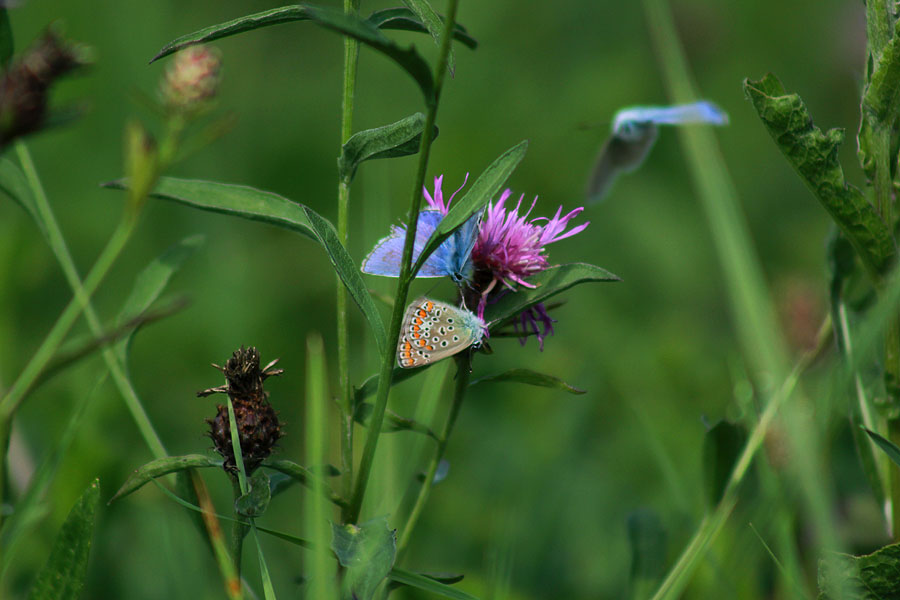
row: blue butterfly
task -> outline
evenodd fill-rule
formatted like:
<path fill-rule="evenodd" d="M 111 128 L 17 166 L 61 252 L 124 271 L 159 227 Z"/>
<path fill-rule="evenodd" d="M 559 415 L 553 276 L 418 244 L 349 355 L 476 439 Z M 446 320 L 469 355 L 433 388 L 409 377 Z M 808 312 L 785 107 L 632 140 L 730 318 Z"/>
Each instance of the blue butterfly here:
<path fill-rule="evenodd" d="M 432 278 L 448 276 L 458 285 L 471 280 L 473 269 L 471 254 L 478 236 L 480 213 L 476 213 L 439 246 L 426 260 L 416 276 L 424 278 Z M 390 235 L 380 240 L 362 263 L 361 271 L 368 274 L 399 278 L 406 231 L 405 225 L 392 226 Z M 428 240 L 444 216 L 439 210 L 425 210 L 420 212 L 418 218 L 412 258 L 414 264 Z"/>
<path fill-rule="evenodd" d="M 597 202 L 603 198 L 619 174 L 634 171 L 642 164 L 652 148 L 657 138 L 660 125 L 678 125 L 707 124 L 723 126 L 728 124 L 728 114 L 710 101 L 699 101 L 689 104 L 670 106 L 638 106 L 623 108 L 615 114 L 612 126 L 612 133 L 601 149 L 588 185 L 587 196 L 590 201 Z"/>

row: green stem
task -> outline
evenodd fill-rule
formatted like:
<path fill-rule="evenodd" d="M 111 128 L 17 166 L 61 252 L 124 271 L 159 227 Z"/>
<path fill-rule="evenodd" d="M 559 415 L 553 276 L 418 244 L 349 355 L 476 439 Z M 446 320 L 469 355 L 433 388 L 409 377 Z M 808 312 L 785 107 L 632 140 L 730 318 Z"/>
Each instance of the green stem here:
<path fill-rule="evenodd" d="M 468 362 L 468 354 L 457 355 L 456 363 L 458 368 L 452 403 L 450 411 L 430 462 L 416 501 L 402 529 L 402 533 L 397 546 L 396 562 L 400 561 L 407 547 L 413 531 L 428 500 L 440 462 L 443 458 L 450 436 L 453 430 L 469 384 L 471 372 Z"/>
<path fill-rule="evenodd" d="M 0 402 L 0 422 L 5 423 L 12 417 L 38 377 L 57 351 L 60 345 L 82 311 L 83 303 L 76 298 L 72 298 L 35 354 L 25 367 L 9 391 Z M 83 298 L 90 298 L 96 290 L 123 249 L 136 225 L 136 215 L 127 210 L 105 247 L 85 280 L 83 288 Z"/>
<path fill-rule="evenodd" d="M 425 122 L 420 144 L 418 166 L 409 210 L 407 230 L 401 262 L 401 271 L 396 292 L 388 338 L 391 349 L 383 354 L 375 404 L 349 505 L 342 515 L 344 523 L 355 523 L 359 516 L 374 458 L 387 404 L 395 359 L 394 349 L 398 340 L 411 280 L 411 268 L 413 244 L 416 235 L 417 219 L 422 200 L 422 192 L 439 101 L 444 79 L 458 4 L 458 0 L 448 0 L 448 4 L 435 73 L 434 96 L 428 102 Z"/>
<path fill-rule="evenodd" d="M 33 194 L 37 211 L 46 228 L 48 242 L 63 271 L 64 275 L 82 308 L 88 325 L 95 336 L 101 336 L 104 332 L 100 321 L 84 289 L 80 277 L 60 228 L 48 200 L 27 147 L 23 142 L 18 142 L 16 148 L 21 166 Z M 113 350 L 107 347 L 103 349 L 102 355 L 113 381 L 122 397 L 142 437 L 155 458 L 165 457 L 167 452 L 161 440 L 156 432 L 121 363 Z"/>
<path fill-rule="evenodd" d="M 236 503 L 242 494 L 239 478 L 231 474 L 232 489 L 233 493 L 234 519 L 232 523 L 231 546 L 231 555 L 234 567 L 236 580 L 240 581 L 241 575 L 241 569 L 243 541 L 248 529 L 243 523 L 244 517 L 237 512 L 236 507 Z"/>
<path fill-rule="evenodd" d="M 341 426 L 341 461 L 343 488 L 343 496 L 348 498 L 352 491 L 353 479 L 353 407 L 349 368 L 349 339 L 347 290 L 338 276 L 336 305 L 337 319 L 338 371 L 342 411 Z M 357 40 L 348 36 L 344 36 L 344 73 L 342 97 L 341 146 L 352 136 L 352 124 L 354 108 L 354 96 L 357 77 L 359 45 Z M 341 179 L 338 188 L 338 209 L 337 228 L 339 239 L 344 246 L 348 247 L 349 229 L 349 204 L 350 184 L 348 180 Z M 344 0 L 344 12 L 353 15 L 359 13 L 359 0 Z"/>

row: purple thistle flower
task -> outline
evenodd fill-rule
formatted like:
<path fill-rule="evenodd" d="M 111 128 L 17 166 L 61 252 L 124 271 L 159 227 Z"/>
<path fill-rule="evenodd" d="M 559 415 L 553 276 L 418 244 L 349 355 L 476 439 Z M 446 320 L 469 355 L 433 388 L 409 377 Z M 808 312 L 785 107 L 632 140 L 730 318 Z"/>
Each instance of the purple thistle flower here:
<path fill-rule="evenodd" d="M 489 292 L 498 282 L 512 290 L 515 283 L 531 288 L 536 287 L 524 279 L 549 267 L 548 260 L 544 254 L 546 245 L 580 233 L 588 226 L 589 221 L 566 231 L 569 221 L 585 210 L 581 206 L 562 217 L 561 205 L 553 218 L 540 217 L 527 220 L 537 198 L 525 214 L 518 215 L 524 195 L 519 200 L 515 208 L 511 210 L 505 208 L 505 202 L 513 193 L 507 188 L 496 203 L 489 203 L 472 255 L 473 262 L 477 268 L 492 273 L 492 280 L 485 292 Z"/>
<path fill-rule="evenodd" d="M 445 204 L 442 189 L 443 174 L 434 178 L 434 195 L 430 194 L 427 187 L 423 186 L 423 192 L 430 209 L 439 210 L 444 216 L 448 212 L 450 204 L 458 192 L 466 185 L 468 177 L 467 173 L 462 184 L 450 197 Z"/>
<path fill-rule="evenodd" d="M 481 223 L 471 258 L 476 274 L 464 294 L 467 306 L 483 318 L 488 300 L 506 293 L 514 293 L 517 284 L 529 288 L 537 287 L 526 278 L 548 268 L 550 264 L 545 254 L 546 245 L 578 234 L 588 226 L 589 221 L 568 229 L 570 221 L 583 211 L 584 207 L 577 208 L 562 216 L 561 205 L 552 218 L 540 217 L 528 219 L 537 199 L 523 215 L 519 213 L 525 195 L 521 195 L 514 209 L 507 209 L 505 204 L 512 194 L 511 189 L 505 189 L 497 201 L 489 203 Z M 553 334 L 553 320 L 542 303 L 538 303 L 522 312 L 514 323 L 516 331 L 523 332 L 520 340 L 523 345 L 530 335 L 536 336 L 542 351 L 544 338 Z M 423 193 L 430 210 L 436 210 L 446 215 L 453 199 L 467 182 L 468 173 L 463 183 L 445 202 L 442 186 L 443 174 L 434 178 L 433 194 L 424 186 Z"/>

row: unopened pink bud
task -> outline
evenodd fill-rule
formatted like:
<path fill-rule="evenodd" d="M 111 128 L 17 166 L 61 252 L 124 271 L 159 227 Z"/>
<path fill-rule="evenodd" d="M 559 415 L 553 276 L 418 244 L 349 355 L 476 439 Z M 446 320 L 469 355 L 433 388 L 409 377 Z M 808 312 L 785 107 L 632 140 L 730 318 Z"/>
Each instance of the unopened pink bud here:
<path fill-rule="evenodd" d="M 170 65 L 161 84 L 161 97 L 167 108 L 176 111 L 191 111 L 201 108 L 214 98 L 219 87 L 221 61 L 218 51 L 214 48 L 195 44 L 179 51 Z"/>

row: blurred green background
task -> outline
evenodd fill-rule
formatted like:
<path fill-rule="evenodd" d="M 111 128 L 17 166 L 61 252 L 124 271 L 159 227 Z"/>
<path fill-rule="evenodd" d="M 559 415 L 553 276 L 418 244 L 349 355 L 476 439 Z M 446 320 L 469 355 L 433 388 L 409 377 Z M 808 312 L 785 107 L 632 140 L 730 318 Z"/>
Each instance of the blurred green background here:
<path fill-rule="evenodd" d="M 625 521 L 636 508 L 656 511 L 668 531 L 667 565 L 674 559 L 704 513 L 699 454 L 706 424 L 736 414 L 734 395 L 747 387 L 717 258 L 673 131 L 664 131 L 643 169 L 619 179 L 607 201 L 582 213 L 592 223 L 585 233 L 549 247 L 550 262 L 589 261 L 622 276 L 622 283 L 578 287 L 565 294 L 554 335 L 540 354 L 535 341 L 495 340 L 493 356 L 476 356 L 474 378 L 521 365 L 555 375 L 589 392 L 580 396 L 509 384 L 478 385 L 468 397 L 447 453 L 451 474 L 434 491 L 405 563 L 411 569 L 467 574 L 461 588 L 488 598 L 613 598 L 626 596 L 631 565 Z M 587 174 L 618 107 L 667 101 L 639 3 L 582 0 L 536 3 L 462 1 L 458 18 L 481 43 L 475 52 L 457 44 L 455 77 L 445 85 L 428 178 L 443 173 L 451 190 L 522 138 L 530 140 L 528 155 L 508 183 L 518 195 L 539 196 L 535 216 L 582 206 Z M 334 275 L 321 248 L 284 230 L 151 201 L 133 240 L 94 300 L 102 315 L 115 316 L 140 268 L 177 241 L 199 231 L 208 239 L 169 287 L 192 298 L 189 309 L 141 331 L 134 343 L 130 367 L 138 393 L 171 454 L 208 451 L 204 420 L 215 412 L 213 399 L 195 399 L 195 391 L 223 383 L 209 362 L 222 362 L 241 344 L 258 346 L 264 362 L 279 356 L 286 374 L 267 386 L 287 428 L 280 455 L 301 461 L 305 338 L 316 331 L 325 337 L 333 391 L 337 389 L 334 365 Z M 672 8 L 702 95 L 720 104 L 732 119 L 718 134 L 777 307 L 801 349 L 826 309 L 824 245 L 829 219 L 782 158 L 742 93 L 741 80 L 773 71 L 805 100 L 820 127 L 845 127 L 851 139 L 840 150 L 850 182 L 863 183 L 853 154 L 865 44 L 864 4 L 839 0 L 725 3 L 708 0 L 677 0 Z M 89 102 L 89 114 L 72 125 L 29 139 L 39 171 L 81 271 L 86 272 L 115 225 L 124 196 L 97 186 L 121 175 L 122 126 L 133 116 L 152 124 L 154 118 L 132 100 L 135 91 L 153 94 L 166 64 L 146 63 L 164 43 L 189 31 L 279 5 L 273 2 L 224 0 L 82 3 L 32 0 L 11 11 L 18 50 L 27 45 L 50 21 L 62 21 L 69 36 L 95 48 L 96 66 L 55 88 L 55 105 Z M 238 116 L 230 134 L 174 167 L 172 175 L 244 184 L 277 192 L 335 219 L 342 48 L 340 38 L 308 23 L 291 23 L 220 41 L 225 71 L 219 107 Z M 46 517 L 21 548 L 2 588 L 14 598 L 24 595 L 66 513 L 86 485 L 99 475 L 105 501 L 136 467 L 151 459 L 113 386 L 95 387 L 104 365 L 96 357 L 53 379 L 29 399 L 16 422 L 17 463 L 25 473 L 54 446 L 77 399 L 91 394 L 89 413 L 51 489 Z M 182 509 L 151 486 L 101 511 L 85 598 L 221 598 L 217 568 Z M 0 385 L 10 385 L 71 296 L 58 266 L 34 225 L 15 204 L 0 199 Z M 690 589 L 691 596 L 765 597 L 776 567 L 746 523 L 753 513 L 765 530 L 764 509 L 734 518 Z M 351 254 L 359 261 L 407 208 L 416 158 L 365 163 L 353 184 Z M 412 80 L 381 56 L 362 49 L 355 129 L 372 128 L 423 109 Z M 385 435 L 364 516 L 394 514 L 428 446 L 413 434 Z M 267 538 L 264 542 L 279 597 L 300 598 L 301 550 Z M 834 462 L 841 471 L 841 511 L 875 511 L 839 427 Z M 363 320 L 353 312 L 352 382 L 360 383 L 377 369 L 373 347 Z M 300 534 L 301 492 L 293 488 L 274 501 L 262 524 Z M 437 394 L 440 378 L 422 375 L 399 387 L 391 407 L 412 416 L 421 394 Z M 227 513 L 230 491 L 224 473 L 205 472 L 220 510 Z M 433 58 L 436 49 L 426 36 L 392 32 Z M 393 294 L 393 282 L 371 277 L 372 288 Z M 247 574 L 256 582 L 253 553 L 245 552 Z M 392 4 L 363 1 L 363 15 Z M 423 282 L 413 292 L 447 293 Z M 436 410 L 440 421 L 446 413 L 446 393 Z"/>

